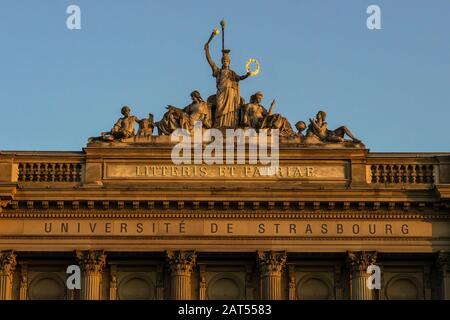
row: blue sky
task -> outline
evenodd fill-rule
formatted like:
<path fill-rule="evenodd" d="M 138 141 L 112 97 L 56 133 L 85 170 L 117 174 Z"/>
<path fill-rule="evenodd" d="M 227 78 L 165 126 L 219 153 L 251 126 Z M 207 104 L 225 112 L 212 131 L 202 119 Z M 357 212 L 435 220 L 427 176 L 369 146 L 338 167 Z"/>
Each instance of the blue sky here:
<path fill-rule="evenodd" d="M 345 124 L 373 151 L 450 151 L 450 1 L 376 0 L 331 0 L 229 1 L 83 0 L 0 0 L 0 150 L 81 150 L 89 137 L 109 129 L 120 115 L 121 105 L 131 105 L 133 113 L 142 118 L 152 111 L 157 121 L 161 118 L 167 104 L 182 106 L 188 104 L 191 90 L 198 89 L 205 98 L 215 92 L 215 82 L 204 56 L 203 47 L 212 30 L 223 17 L 227 20 L 226 46 L 231 49 L 231 68 L 241 74 L 245 74 L 245 63 L 248 58 L 257 58 L 261 64 L 261 74 L 241 82 L 241 94 L 248 100 L 250 95 L 259 90 L 265 93 L 264 105 L 268 107 L 272 99 L 277 99 L 276 112 L 282 113 L 293 124 L 299 120 L 307 120 L 319 110 L 327 110 L 329 127 L 333 128 Z M 71 3 L 81 7 L 81 30 L 67 30 L 66 25 L 66 9 Z M 367 8 L 371 3 L 381 7 L 381 30 L 369 31 L 366 26 Z M 213 57 L 219 64 L 220 36 L 210 45 Z"/>

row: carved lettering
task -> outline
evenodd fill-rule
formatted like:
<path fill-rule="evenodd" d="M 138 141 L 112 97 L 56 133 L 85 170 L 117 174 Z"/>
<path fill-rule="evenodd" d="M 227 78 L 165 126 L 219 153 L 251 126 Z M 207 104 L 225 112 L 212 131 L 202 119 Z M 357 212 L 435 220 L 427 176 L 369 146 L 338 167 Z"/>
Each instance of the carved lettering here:
<path fill-rule="evenodd" d="M 45 233 L 50 233 L 52 230 L 52 223 L 45 223 L 44 227 Z"/>
<path fill-rule="evenodd" d="M 261 233 L 265 233 L 265 225 L 263 224 L 259 224 L 258 228 L 258 232 Z"/>
<path fill-rule="evenodd" d="M 290 224 L 289 227 L 289 233 L 293 233 L 296 234 L 296 225 L 294 224 Z"/>
<path fill-rule="evenodd" d="M 97 226 L 97 223 L 89 223 L 89 226 L 92 233 L 94 233 Z"/>
<path fill-rule="evenodd" d="M 289 236 L 306 237 L 318 237 L 322 236 L 331 237 L 335 236 L 382 237 L 387 236 L 400 237 L 421 235 L 425 229 L 416 225 L 426 222 L 414 222 L 414 226 L 409 223 L 392 222 L 388 223 L 380 222 L 358 222 L 350 221 L 346 222 L 313 220 L 307 221 L 296 221 L 290 220 L 273 222 L 269 220 L 260 220 L 262 221 L 232 219 L 227 221 L 205 221 L 193 219 L 185 220 L 166 220 L 162 219 L 150 222 L 146 221 L 119 221 L 82 221 L 76 222 L 61 220 L 43 221 L 38 229 L 33 221 L 25 222 L 24 235 L 104 235 L 131 235 L 175 235 L 198 236 L 207 235 L 230 236 L 246 236 L 267 235 L 277 237 Z M 247 226 L 242 228 L 239 226 Z"/>
<path fill-rule="evenodd" d="M 125 164 L 107 163 L 106 179 L 112 178 L 115 179 L 131 179 L 135 178 L 144 179 L 157 179 L 161 178 L 170 179 L 177 179 L 181 177 L 190 178 L 200 178 L 204 177 L 213 178 L 224 178 L 233 177 L 237 178 L 260 179 L 280 178 L 283 179 L 309 179 L 313 178 L 336 179 L 346 179 L 346 173 L 344 165 L 324 165 L 315 167 L 306 165 L 304 166 L 279 166 L 275 168 L 261 165 L 222 165 L 218 166 L 196 165 L 185 165 L 181 166 L 171 165 L 153 165 L 139 164 L 135 165 Z"/>
<path fill-rule="evenodd" d="M 309 234 L 307 233 L 312 234 L 312 232 L 313 234 L 312 229 L 310 224 L 307 224 L 305 232 L 305 234 Z"/>
<path fill-rule="evenodd" d="M 409 229 L 407 224 L 403 224 L 401 228 L 403 234 L 405 235 L 409 234 Z"/>

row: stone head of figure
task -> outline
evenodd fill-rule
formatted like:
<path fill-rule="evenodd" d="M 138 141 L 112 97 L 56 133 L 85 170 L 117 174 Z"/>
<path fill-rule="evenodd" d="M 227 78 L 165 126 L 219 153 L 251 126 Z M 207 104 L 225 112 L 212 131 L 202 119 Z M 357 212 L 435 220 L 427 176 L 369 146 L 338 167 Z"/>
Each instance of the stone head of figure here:
<path fill-rule="evenodd" d="M 123 106 L 121 109 L 121 114 L 127 117 L 128 116 L 129 116 L 131 111 L 130 107 L 126 106 Z"/>
<path fill-rule="evenodd" d="M 223 53 L 221 61 L 222 63 L 222 68 L 227 69 L 229 68 L 230 64 L 230 59 L 229 50 L 223 50 Z"/>
<path fill-rule="evenodd" d="M 196 103 L 203 102 L 203 100 L 201 96 L 199 91 L 195 90 L 192 92 L 191 93 L 191 97 L 193 101 L 194 102 L 198 102 Z"/>
<path fill-rule="evenodd" d="M 316 116 L 317 120 L 320 121 L 325 121 L 326 117 L 326 112 L 322 111 L 319 111 Z"/>
<path fill-rule="evenodd" d="M 295 126 L 299 133 L 300 132 L 301 132 L 305 130 L 307 126 L 306 127 L 306 123 L 302 121 L 298 121 Z"/>
<path fill-rule="evenodd" d="M 260 91 L 257 92 L 251 96 L 250 101 L 250 103 L 254 103 L 258 104 L 262 102 L 263 98 L 263 93 Z"/>

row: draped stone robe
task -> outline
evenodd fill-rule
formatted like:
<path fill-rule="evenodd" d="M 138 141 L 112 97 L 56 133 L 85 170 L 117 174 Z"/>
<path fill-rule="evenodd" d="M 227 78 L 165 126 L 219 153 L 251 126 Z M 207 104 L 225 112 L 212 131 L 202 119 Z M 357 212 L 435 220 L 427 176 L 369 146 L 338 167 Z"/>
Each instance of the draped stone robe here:
<path fill-rule="evenodd" d="M 213 75 L 216 79 L 217 88 L 216 101 L 216 113 L 214 127 L 219 128 L 232 128 L 236 127 L 238 120 L 238 114 L 237 114 L 240 103 L 240 89 L 239 82 L 241 77 L 233 71 L 229 69 L 220 69 L 215 65 L 212 66 L 213 71 Z"/>

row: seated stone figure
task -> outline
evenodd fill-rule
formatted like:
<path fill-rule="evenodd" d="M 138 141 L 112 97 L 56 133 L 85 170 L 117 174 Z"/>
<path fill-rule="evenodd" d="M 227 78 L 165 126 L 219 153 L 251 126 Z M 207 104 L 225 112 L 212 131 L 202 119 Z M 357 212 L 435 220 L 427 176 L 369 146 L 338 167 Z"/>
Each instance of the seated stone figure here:
<path fill-rule="evenodd" d="M 153 118 L 153 114 L 150 113 L 148 118 L 141 119 L 139 122 L 139 129 L 137 135 L 137 136 L 142 137 L 147 137 L 152 135 L 154 126 Z"/>
<path fill-rule="evenodd" d="M 278 129 L 280 136 L 298 136 L 293 130 L 288 120 L 279 114 L 272 114 L 272 110 L 275 104 L 275 100 L 273 101 L 269 112 L 261 105 L 263 97 L 263 92 L 258 92 L 250 97 L 250 103 L 244 105 L 241 111 L 241 126 L 246 127 L 257 129 Z"/>
<path fill-rule="evenodd" d="M 191 93 L 192 103 L 182 109 L 170 105 L 167 107 L 168 111 L 166 112 L 161 120 L 155 123 L 160 135 L 169 135 L 177 129 L 185 129 L 188 131 L 192 130 L 196 121 L 201 121 L 204 128 L 211 128 L 212 124 L 210 109 L 207 103 L 202 98 L 198 91 L 194 91 Z"/>
<path fill-rule="evenodd" d="M 327 122 L 325 122 L 326 116 L 326 112 L 322 111 L 319 111 L 316 116 L 316 119 L 310 118 L 310 123 L 308 127 L 307 133 L 307 137 L 314 137 L 318 138 L 321 142 L 343 142 L 348 141 L 344 139 L 345 135 L 350 136 L 351 141 L 355 143 L 362 143 L 359 139 L 355 138 L 348 128 L 344 126 L 342 126 L 334 130 L 329 130 L 327 127 Z"/>
<path fill-rule="evenodd" d="M 123 117 L 119 118 L 110 131 L 101 133 L 101 136 L 97 137 L 93 137 L 89 138 L 89 142 L 96 141 L 110 141 L 119 140 L 121 141 L 125 139 L 130 138 L 135 136 L 135 127 L 136 123 L 140 121 L 136 116 L 131 115 L 131 110 L 129 106 L 124 106 L 121 110 Z"/>

